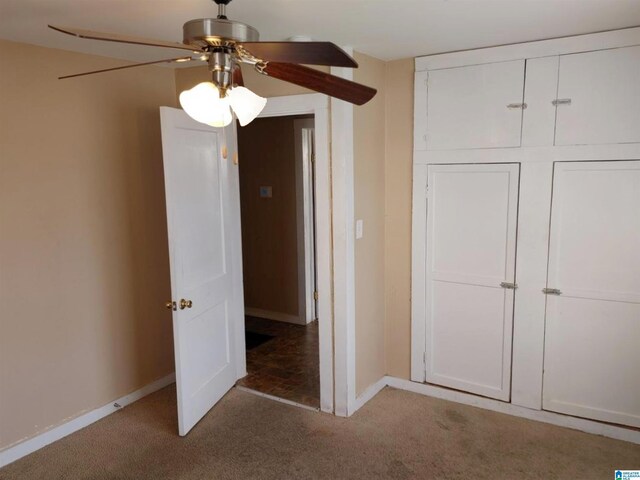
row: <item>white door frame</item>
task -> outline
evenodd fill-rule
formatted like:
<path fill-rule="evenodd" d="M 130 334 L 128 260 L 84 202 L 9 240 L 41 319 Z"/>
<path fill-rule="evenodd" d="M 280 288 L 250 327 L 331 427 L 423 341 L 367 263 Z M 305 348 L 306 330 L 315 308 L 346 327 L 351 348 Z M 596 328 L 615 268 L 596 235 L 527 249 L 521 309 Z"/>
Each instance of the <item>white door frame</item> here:
<path fill-rule="evenodd" d="M 316 167 L 315 183 L 316 199 L 316 231 L 317 289 L 319 293 L 317 312 L 319 331 L 320 407 L 323 412 L 334 412 L 333 311 L 333 291 L 332 224 L 331 169 L 329 131 L 329 99 L 323 94 L 305 94 L 269 98 L 266 106 L 259 116 L 261 118 L 310 114 L 314 115 Z M 239 379 L 246 375 L 246 365 L 244 370 L 239 372 Z"/>
<path fill-rule="evenodd" d="M 298 279 L 298 316 L 300 324 L 305 325 L 316 319 L 314 292 L 316 288 L 315 261 L 315 225 L 313 175 L 314 153 L 314 119 L 310 118 L 294 120 L 295 158 L 296 198 Z M 309 134 L 309 130 L 313 133 Z"/>
<path fill-rule="evenodd" d="M 332 208 L 333 226 L 333 242 L 334 268 L 333 272 L 334 290 L 334 340 L 335 362 L 335 414 L 341 416 L 350 416 L 360 407 L 356 399 L 356 358 L 355 325 L 356 321 L 355 290 L 355 249 L 354 146 L 354 105 L 332 97 L 331 102 L 331 182 L 333 202 Z M 331 74 L 353 81 L 353 68 L 331 67 Z M 342 47 L 348 54 L 353 55 L 353 47 Z"/>

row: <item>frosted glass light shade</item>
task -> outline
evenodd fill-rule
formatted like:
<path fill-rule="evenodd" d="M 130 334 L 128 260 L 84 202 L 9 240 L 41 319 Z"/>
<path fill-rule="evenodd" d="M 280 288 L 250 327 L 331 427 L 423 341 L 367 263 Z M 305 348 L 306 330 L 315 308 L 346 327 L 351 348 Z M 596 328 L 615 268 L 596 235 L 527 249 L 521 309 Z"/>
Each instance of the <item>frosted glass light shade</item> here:
<path fill-rule="evenodd" d="M 231 107 L 235 113 L 241 126 L 245 126 L 256 118 L 264 108 L 267 102 L 266 98 L 261 97 L 245 87 L 240 86 L 236 86 L 229 91 L 226 98 L 228 98 Z"/>
<path fill-rule="evenodd" d="M 229 125 L 233 118 L 229 106 L 229 102 L 228 98 L 220 98 L 218 89 L 212 82 L 202 82 L 191 89 L 183 91 L 179 97 L 180 104 L 186 113 L 196 121 L 215 127 L 223 127 Z"/>

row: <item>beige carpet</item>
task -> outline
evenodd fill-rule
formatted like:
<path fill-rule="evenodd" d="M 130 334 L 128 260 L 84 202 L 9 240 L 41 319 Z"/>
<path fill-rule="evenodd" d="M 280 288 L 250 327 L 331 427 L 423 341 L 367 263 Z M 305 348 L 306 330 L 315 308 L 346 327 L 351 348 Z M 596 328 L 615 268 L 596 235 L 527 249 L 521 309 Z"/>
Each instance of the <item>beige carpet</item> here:
<path fill-rule="evenodd" d="M 271 479 L 350 478 L 385 479 L 613 479 L 615 469 L 640 469 L 640 446 L 387 388 L 348 420 L 288 406 L 234 389 L 184 439 L 177 436 L 175 392 L 173 387 L 168 387 L 70 436 L 0 470 L 0 479 L 243 479 L 250 478 Z"/>

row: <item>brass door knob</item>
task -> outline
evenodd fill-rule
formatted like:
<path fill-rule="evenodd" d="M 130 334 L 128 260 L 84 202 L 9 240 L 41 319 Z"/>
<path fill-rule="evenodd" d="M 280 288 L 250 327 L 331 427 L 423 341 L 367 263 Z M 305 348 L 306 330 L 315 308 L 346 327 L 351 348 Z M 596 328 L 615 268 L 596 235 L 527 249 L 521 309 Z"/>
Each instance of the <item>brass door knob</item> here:
<path fill-rule="evenodd" d="M 192 301 L 190 300 L 181 299 L 180 302 L 180 309 L 182 310 L 186 308 L 192 308 Z"/>
<path fill-rule="evenodd" d="M 168 301 L 167 303 L 166 301 L 165 307 L 170 310 L 176 311 L 177 309 L 177 307 L 176 302 L 172 301 Z"/>

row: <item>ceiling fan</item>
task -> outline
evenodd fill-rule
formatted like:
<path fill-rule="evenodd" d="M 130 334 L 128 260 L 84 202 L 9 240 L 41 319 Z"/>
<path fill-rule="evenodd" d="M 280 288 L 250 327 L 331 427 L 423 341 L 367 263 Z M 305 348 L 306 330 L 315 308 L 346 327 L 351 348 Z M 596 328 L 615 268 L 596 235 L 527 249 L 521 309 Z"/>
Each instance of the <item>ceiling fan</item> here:
<path fill-rule="evenodd" d="M 151 46 L 187 51 L 188 55 L 161 60 L 81 73 L 59 77 L 63 79 L 147 65 L 198 61 L 207 62 L 212 78 L 212 82 L 204 82 L 180 94 L 180 102 L 187 113 L 198 121 L 214 126 L 228 125 L 232 120 L 230 106 L 243 126 L 253 120 L 260 112 L 266 103 L 266 99 L 260 97 L 244 87 L 240 64 L 252 65 L 259 73 L 304 87 L 358 105 L 363 105 L 375 96 L 376 89 L 301 65 L 302 64 L 357 68 L 357 62 L 338 46 L 330 42 L 259 42 L 259 32 L 249 25 L 228 19 L 226 15 L 226 6 L 232 0 L 214 0 L 218 7 L 218 17 L 189 20 L 183 26 L 183 43 L 163 41 L 49 25 L 54 30 L 81 38 Z"/>

